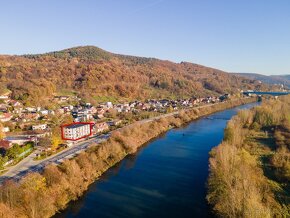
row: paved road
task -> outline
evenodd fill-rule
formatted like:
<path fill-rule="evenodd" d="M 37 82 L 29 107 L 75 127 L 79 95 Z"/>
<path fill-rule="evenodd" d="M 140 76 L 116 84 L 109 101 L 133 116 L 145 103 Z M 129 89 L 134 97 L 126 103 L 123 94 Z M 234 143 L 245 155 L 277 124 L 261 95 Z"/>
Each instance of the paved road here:
<path fill-rule="evenodd" d="M 105 134 L 107 135 L 98 136 L 85 141 L 80 142 L 58 153 L 43 160 L 36 161 L 32 159 L 34 159 L 36 154 L 34 153 L 31 154 L 23 160 L 16 165 L 9 168 L 7 172 L 6 172 L 0 176 L 0 184 L 7 179 L 11 179 L 18 180 L 28 173 L 31 172 L 37 172 L 42 170 L 46 166 L 50 164 L 58 164 L 65 160 L 74 156 L 82 151 L 86 150 L 89 146 L 93 144 L 93 142 L 97 143 L 101 143 L 109 138 L 110 134 Z M 122 129 L 127 128 L 138 123 L 143 124 L 141 123 L 146 123 L 151 122 L 158 119 L 178 114 L 179 110 L 174 112 L 170 113 L 151 118 L 139 121 L 114 131 L 119 131 Z M 211 104 L 203 105 L 204 106 L 195 107 L 196 109 L 211 106 Z M 191 107 L 186 110 L 192 109 Z"/>
<path fill-rule="evenodd" d="M 100 143 L 108 139 L 109 135 L 109 134 L 105 135 L 104 135 L 93 138 L 86 141 L 83 141 L 72 146 L 54 155 L 42 160 L 37 161 L 33 160 L 37 154 L 33 153 L 31 154 L 23 160 L 16 165 L 9 168 L 7 172 L 0 176 L 0 182 L 1 184 L 4 180 L 13 178 L 14 180 L 18 180 L 25 175 L 30 172 L 35 172 L 40 171 L 46 166 L 53 163 L 58 164 L 65 160 L 70 158 L 79 153 L 82 151 L 86 150 L 89 146 L 93 144 L 93 142 L 98 143 Z"/>

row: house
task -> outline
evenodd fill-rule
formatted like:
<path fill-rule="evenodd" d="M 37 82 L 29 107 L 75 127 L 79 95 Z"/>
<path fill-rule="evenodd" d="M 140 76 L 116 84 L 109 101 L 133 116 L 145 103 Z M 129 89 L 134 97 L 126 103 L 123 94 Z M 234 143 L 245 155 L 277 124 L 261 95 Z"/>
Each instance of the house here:
<path fill-rule="evenodd" d="M 132 108 L 128 105 L 130 104 L 124 104 L 122 110 L 122 112 L 129 112 L 131 109 Z"/>
<path fill-rule="evenodd" d="M 8 113 L 4 113 L 0 115 L 0 121 L 3 122 L 7 122 L 11 120 L 13 116 L 11 115 L 13 114 Z"/>
<path fill-rule="evenodd" d="M 29 112 L 33 113 L 34 111 L 34 113 L 37 112 L 37 108 L 31 107 L 27 107 L 24 109 L 28 112 Z"/>
<path fill-rule="evenodd" d="M 160 102 L 163 106 L 167 106 L 169 104 L 169 100 L 167 99 L 164 99 L 160 100 Z"/>
<path fill-rule="evenodd" d="M 16 107 L 22 106 L 21 105 L 21 103 L 17 101 L 14 100 L 10 100 L 9 103 L 11 106 Z"/>
<path fill-rule="evenodd" d="M 74 122 L 86 122 L 90 120 L 93 120 L 93 116 L 90 114 L 80 114 L 76 117 L 74 117 Z"/>
<path fill-rule="evenodd" d="M 49 113 L 49 111 L 44 109 L 43 110 L 39 110 L 40 114 L 43 115 L 48 115 Z"/>
<path fill-rule="evenodd" d="M 57 96 L 53 97 L 58 101 L 61 102 L 65 102 L 69 100 L 69 96 Z"/>
<path fill-rule="evenodd" d="M 105 122 L 101 122 L 103 123 L 96 123 L 94 129 L 96 133 L 99 133 L 109 130 L 109 125 Z"/>
<path fill-rule="evenodd" d="M 129 105 L 130 108 L 135 108 L 137 104 L 137 102 L 130 102 Z"/>
<path fill-rule="evenodd" d="M 2 130 L 3 134 L 4 133 L 10 132 L 10 128 L 8 127 L 3 127 Z"/>
<path fill-rule="evenodd" d="M 107 101 L 106 106 L 108 109 L 113 108 L 113 106 L 112 102 L 108 102 Z"/>
<path fill-rule="evenodd" d="M 47 129 L 47 124 L 40 124 L 38 125 L 32 125 L 31 128 L 33 130 L 43 130 Z"/>
<path fill-rule="evenodd" d="M 151 106 L 149 105 L 151 104 L 146 103 L 142 105 L 141 109 L 144 110 L 149 110 Z"/>
<path fill-rule="evenodd" d="M 21 117 L 23 122 L 34 120 L 36 120 L 41 116 L 39 114 L 35 113 L 24 113 L 26 114 L 22 114 Z"/>
<path fill-rule="evenodd" d="M 85 122 L 93 119 L 93 117 L 90 109 L 84 108 L 86 109 L 78 108 L 74 108 L 74 109 L 71 114 L 72 114 L 73 117 L 75 122 Z"/>
<path fill-rule="evenodd" d="M 0 104 L 0 112 L 7 113 L 8 111 L 8 105 L 4 104 Z"/>
<path fill-rule="evenodd" d="M 0 95 L 0 100 L 5 100 L 9 98 L 7 95 Z"/>
<path fill-rule="evenodd" d="M 97 108 L 93 106 L 93 107 L 90 108 L 91 115 L 92 114 L 98 113 L 97 112 Z"/>
<path fill-rule="evenodd" d="M 27 136 L 32 137 L 42 138 L 51 136 L 51 134 L 52 134 L 50 130 L 31 130 L 33 131 L 28 131 L 26 132 Z"/>
<path fill-rule="evenodd" d="M 121 113 L 123 111 L 123 107 L 125 107 L 121 104 L 117 104 L 119 105 L 114 105 L 114 109 L 119 113 Z"/>
<path fill-rule="evenodd" d="M 12 148 L 12 143 L 10 141 L 6 140 L 0 140 L 0 148 L 4 148 L 6 150 L 10 148 L 11 146 Z"/>
<path fill-rule="evenodd" d="M 34 140 L 30 137 L 20 136 L 9 136 L 11 137 L 6 137 L 5 140 L 6 140 L 13 144 L 23 145 L 27 143 L 28 142 L 30 142 Z"/>
<path fill-rule="evenodd" d="M 18 107 L 14 107 L 13 113 L 16 114 L 21 114 L 23 110 L 23 108 L 19 106 Z"/>
<path fill-rule="evenodd" d="M 104 115 L 102 114 L 98 114 L 94 117 L 97 119 L 101 119 L 104 118 Z"/>
<path fill-rule="evenodd" d="M 56 110 L 56 114 L 64 114 L 65 112 L 64 108 L 60 108 Z"/>
<path fill-rule="evenodd" d="M 107 122 L 109 126 L 117 126 L 121 124 L 123 122 L 120 120 L 115 120 Z"/>
<path fill-rule="evenodd" d="M 7 150 L 13 146 L 12 143 L 6 140 L 0 140 L 0 154 L 5 154 Z"/>
<path fill-rule="evenodd" d="M 103 108 L 97 108 L 97 112 L 95 112 L 99 115 L 103 115 L 105 113 L 105 109 Z"/>
<path fill-rule="evenodd" d="M 60 109 L 57 109 L 62 111 L 64 111 L 60 113 L 66 113 L 71 111 L 75 108 L 73 106 L 69 105 L 67 106 L 65 106 Z"/>

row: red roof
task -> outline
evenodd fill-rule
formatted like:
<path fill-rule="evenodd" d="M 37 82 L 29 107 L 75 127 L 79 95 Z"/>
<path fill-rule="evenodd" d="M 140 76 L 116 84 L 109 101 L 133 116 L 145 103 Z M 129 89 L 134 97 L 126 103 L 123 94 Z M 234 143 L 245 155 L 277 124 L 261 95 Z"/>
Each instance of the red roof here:
<path fill-rule="evenodd" d="M 11 147 L 11 143 L 9 141 L 5 140 L 0 140 L 0 148 L 4 148 L 6 150 L 10 148 Z"/>
<path fill-rule="evenodd" d="M 3 113 L 2 116 L 2 118 L 9 118 L 13 116 L 9 113 Z"/>

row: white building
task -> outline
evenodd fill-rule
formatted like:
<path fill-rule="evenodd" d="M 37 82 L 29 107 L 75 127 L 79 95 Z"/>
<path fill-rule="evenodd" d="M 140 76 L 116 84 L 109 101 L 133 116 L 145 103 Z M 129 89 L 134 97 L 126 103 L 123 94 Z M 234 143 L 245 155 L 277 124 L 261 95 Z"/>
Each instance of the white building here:
<path fill-rule="evenodd" d="M 43 130 L 47 129 L 47 124 L 41 124 L 37 125 L 32 125 L 32 130 Z"/>
<path fill-rule="evenodd" d="M 10 137 L 6 137 L 5 140 L 6 140 L 13 144 L 23 145 L 27 143 L 28 142 L 36 140 L 33 138 L 21 136 L 12 136 Z"/>
<path fill-rule="evenodd" d="M 3 134 L 4 133 L 10 132 L 10 128 L 8 127 L 3 127 L 2 130 Z"/>
<path fill-rule="evenodd" d="M 8 99 L 8 96 L 4 95 L 1 95 L 0 98 L 1 100 L 5 100 Z"/>
<path fill-rule="evenodd" d="M 48 115 L 49 113 L 49 111 L 44 109 L 39 111 L 41 114 L 42 115 Z"/>
<path fill-rule="evenodd" d="M 108 109 L 111 108 L 113 108 L 113 106 L 112 102 L 107 102 L 106 105 Z"/>
<path fill-rule="evenodd" d="M 65 126 L 63 128 L 63 138 L 66 140 L 77 140 L 85 137 L 90 135 L 91 133 L 91 128 L 90 124 L 71 124 L 73 125 Z"/>

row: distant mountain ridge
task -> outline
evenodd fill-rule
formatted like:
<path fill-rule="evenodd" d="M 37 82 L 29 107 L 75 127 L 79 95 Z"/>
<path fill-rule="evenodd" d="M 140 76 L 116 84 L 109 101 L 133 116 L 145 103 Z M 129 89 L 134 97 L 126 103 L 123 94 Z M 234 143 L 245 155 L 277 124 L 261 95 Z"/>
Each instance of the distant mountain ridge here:
<path fill-rule="evenodd" d="M 288 88 L 290 88 L 290 75 L 271 75 L 269 76 L 260 74 L 250 73 L 234 73 L 237 75 L 245 77 L 251 79 L 258 80 L 264 83 L 271 84 L 282 84 Z"/>
<path fill-rule="evenodd" d="M 112 53 L 97 47 L 91 46 L 81 46 L 48 53 L 17 56 L 0 55 L 0 87 L 7 88 L 12 91 L 12 97 L 22 101 L 28 105 L 49 105 L 49 100 L 55 95 L 66 95 L 71 94 L 76 95 L 89 102 L 118 101 L 122 100 L 127 101 L 139 99 L 142 100 L 150 98 L 186 98 L 195 96 L 199 97 L 213 95 L 220 95 L 226 93 L 237 93 L 241 90 L 252 89 L 269 89 L 269 86 L 261 84 L 254 80 L 227 73 L 220 70 L 200 65 L 187 62 L 176 63 L 169 61 L 154 58 L 140 57 Z"/>

